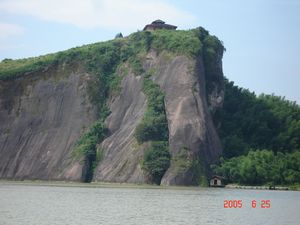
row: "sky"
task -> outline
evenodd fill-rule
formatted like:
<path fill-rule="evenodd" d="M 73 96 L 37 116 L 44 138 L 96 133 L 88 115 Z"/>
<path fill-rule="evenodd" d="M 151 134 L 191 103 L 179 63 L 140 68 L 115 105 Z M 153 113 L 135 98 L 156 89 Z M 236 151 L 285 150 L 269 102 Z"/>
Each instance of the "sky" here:
<path fill-rule="evenodd" d="M 0 0 L 0 60 L 7 58 L 17 59 L 47 54 L 86 44 L 112 39 L 117 33 L 121 32 L 125 35 L 143 29 L 144 25 L 160 18 L 170 24 L 177 25 L 179 29 L 190 29 L 201 26 L 208 30 L 210 34 L 215 35 L 224 43 L 226 50 L 223 59 L 223 67 L 224 75 L 238 85 L 258 94 L 264 93 L 285 96 L 288 100 L 300 102 L 300 0 L 210 0 L 81 0 Z"/>

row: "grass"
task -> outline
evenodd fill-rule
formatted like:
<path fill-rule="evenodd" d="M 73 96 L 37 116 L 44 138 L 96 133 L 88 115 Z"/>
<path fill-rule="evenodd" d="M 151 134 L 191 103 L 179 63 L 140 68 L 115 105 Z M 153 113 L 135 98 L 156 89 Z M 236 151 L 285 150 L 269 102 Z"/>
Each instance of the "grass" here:
<path fill-rule="evenodd" d="M 72 48 L 68 50 L 42 56 L 28 58 L 15 60 L 9 59 L 4 59 L 0 64 L 0 80 L 7 80 L 16 78 L 24 75 L 28 73 L 39 71 L 57 63 L 63 63 L 82 62 L 85 66 L 93 68 L 96 65 L 102 64 L 101 70 L 107 71 L 114 64 L 116 59 L 121 62 L 130 61 L 133 65 L 138 59 L 137 54 L 146 54 L 151 48 L 161 52 L 164 50 L 174 53 L 192 56 L 196 56 L 202 53 L 205 48 L 211 53 L 221 46 L 217 38 L 208 34 L 209 33 L 202 28 L 197 28 L 197 29 L 185 31 L 181 30 L 174 31 L 166 30 L 157 30 L 153 32 L 145 31 L 140 31 L 132 34 L 125 38 L 120 38 L 109 41 L 86 45 L 79 47 Z M 98 60 L 101 62 L 96 62 Z"/>
<path fill-rule="evenodd" d="M 202 48 L 202 43 L 192 30 L 186 31 L 180 30 L 171 32 L 167 30 L 158 30 L 154 32 L 153 33 L 153 39 L 151 47 L 155 49 L 159 52 L 165 50 L 169 52 L 172 52 L 176 54 L 181 54 L 194 57 L 201 54 Z"/>
<path fill-rule="evenodd" d="M 300 191 L 300 184 L 294 184 L 292 185 L 287 186 L 292 190 L 299 191 Z"/>
<path fill-rule="evenodd" d="M 16 78 L 23 75 L 34 71 L 38 71 L 47 67 L 47 66 L 55 64 L 57 60 L 56 54 L 48 54 L 48 55 L 17 60 L 5 59 L 0 63 L 0 80 L 7 80 Z"/>

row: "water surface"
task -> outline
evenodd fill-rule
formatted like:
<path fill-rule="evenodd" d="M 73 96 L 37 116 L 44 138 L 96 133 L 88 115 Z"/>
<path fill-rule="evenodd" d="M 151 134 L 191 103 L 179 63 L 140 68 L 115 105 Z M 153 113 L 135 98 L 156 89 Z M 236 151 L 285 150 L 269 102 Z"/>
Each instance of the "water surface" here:
<path fill-rule="evenodd" d="M 0 225 L 115 225 L 211 225 L 232 225 L 236 224 L 251 225 L 300 225 L 300 192 L 286 191 L 253 190 L 200 188 L 172 189 L 121 187 L 95 187 L 91 185 L 73 186 L 26 185 L 0 182 Z M 242 200 L 243 208 L 224 208 L 224 200 Z M 256 208 L 251 207 L 251 200 L 256 200 L 258 204 L 261 200 L 270 200 L 271 208 L 260 208 L 259 204 Z"/>

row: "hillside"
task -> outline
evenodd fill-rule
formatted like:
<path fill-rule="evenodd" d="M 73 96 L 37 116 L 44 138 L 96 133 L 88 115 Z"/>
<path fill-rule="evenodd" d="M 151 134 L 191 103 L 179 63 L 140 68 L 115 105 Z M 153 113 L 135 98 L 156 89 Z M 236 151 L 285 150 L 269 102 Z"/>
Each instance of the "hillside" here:
<path fill-rule="evenodd" d="M 215 167 L 215 172 L 225 177 L 230 182 L 252 185 L 263 184 L 272 184 L 289 185 L 300 184 L 300 106 L 295 103 L 274 95 L 267 95 L 263 94 L 258 96 L 246 89 L 240 88 L 227 80 L 225 80 L 225 98 L 223 107 L 218 109 L 214 116 L 214 120 L 217 125 L 223 148 L 223 157 L 219 166 Z"/>
<path fill-rule="evenodd" d="M 75 48 L 65 51 L 38 57 L 19 60 L 4 59 L 0 64 L 0 178 L 9 179 L 71 180 L 88 182 L 97 181 L 140 183 L 152 183 L 170 185 L 204 185 L 211 173 L 210 165 L 216 162 L 221 154 L 222 148 L 211 116 L 223 103 L 224 89 L 222 67 L 222 57 L 224 48 L 221 42 L 201 27 L 189 31 L 159 30 L 150 32 L 144 31 L 134 33 L 127 37 Z"/>

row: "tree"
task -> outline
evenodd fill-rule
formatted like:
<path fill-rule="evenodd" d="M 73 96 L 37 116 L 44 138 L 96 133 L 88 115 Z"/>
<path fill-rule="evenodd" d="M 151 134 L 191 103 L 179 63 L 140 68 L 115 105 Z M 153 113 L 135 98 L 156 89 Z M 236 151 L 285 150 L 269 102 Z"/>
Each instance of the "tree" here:
<path fill-rule="evenodd" d="M 115 39 L 119 38 L 123 38 L 123 36 L 121 32 L 119 34 L 118 32 L 115 36 Z"/>

